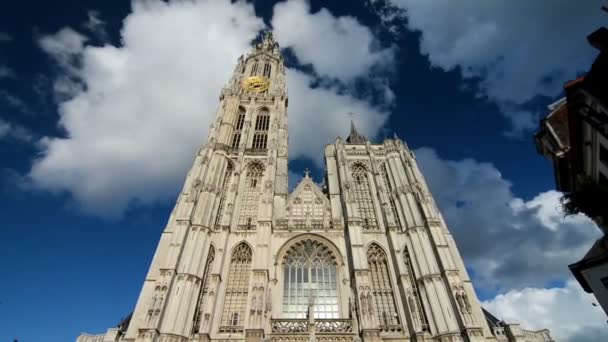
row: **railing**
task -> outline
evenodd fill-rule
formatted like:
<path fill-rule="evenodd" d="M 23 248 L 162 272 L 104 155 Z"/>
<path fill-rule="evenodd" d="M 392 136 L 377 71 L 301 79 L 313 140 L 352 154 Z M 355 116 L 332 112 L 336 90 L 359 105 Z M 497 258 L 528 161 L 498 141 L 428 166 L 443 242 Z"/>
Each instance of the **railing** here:
<path fill-rule="evenodd" d="M 244 329 L 243 326 L 220 326 L 219 328 L 219 332 L 222 333 L 230 333 L 228 334 L 242 333 Z"/>
<path fill-rule="evenodd" d="M 312 322 L 306 319 L 272 319 L 271 322 L 272 333 L 279 334 L 308 334 L 312 325 L 316 333 L 322 334 L 327 333 L 353 333 L 352 322 L 350 319 L 317 319 Z"/>

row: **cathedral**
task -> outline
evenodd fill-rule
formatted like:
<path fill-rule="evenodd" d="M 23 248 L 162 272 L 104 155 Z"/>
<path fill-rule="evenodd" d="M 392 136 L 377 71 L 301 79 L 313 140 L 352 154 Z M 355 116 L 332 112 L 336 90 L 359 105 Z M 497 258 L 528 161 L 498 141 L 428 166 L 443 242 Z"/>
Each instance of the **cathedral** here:
<path fill-rule="evenodd" d="M 221 90 L 217 112 L 209 131 L 207 140 L 198 151 L 157 247 L 133 313 L 117 326 L 100 335 L 81 334 L 77 342 L 135 341 L 139 342 L 276 341 L 302 342 L 315 341 L 361 342 L 400 341 L 553 341 L 548 330 L 529 331 L 497 319 L 481 307 L 460 254 L 418 167 L 413 153 L 398 137 L 375 143 L 359 133 L 353 123 L 346 139 L 338 138 L 324 149 L 325 179 L 315 182 L 307 172 L 291 193 L 288 186 L 288 101 L 283 56 L 271 33 L 266 33 L 247 55 L 241 56 L 227 85 Z"/>

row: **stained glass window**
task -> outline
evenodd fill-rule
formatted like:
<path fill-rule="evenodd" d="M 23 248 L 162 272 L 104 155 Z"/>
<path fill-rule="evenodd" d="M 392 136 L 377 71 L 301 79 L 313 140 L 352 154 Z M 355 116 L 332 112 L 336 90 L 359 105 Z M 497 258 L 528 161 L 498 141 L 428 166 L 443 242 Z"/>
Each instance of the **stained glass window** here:
<path fill-rule="evenodd" d="M 283 269 L 283 313 L 286 318 L 306 318 L 311 305 L 316 319 L 333 318 L 338 318 L 339 314 L 337 282 L 337 267 L 335 259 L 328 247 L 316 240 L 308 239 L 296 243 L 290 248 L 284 260 Z"/>

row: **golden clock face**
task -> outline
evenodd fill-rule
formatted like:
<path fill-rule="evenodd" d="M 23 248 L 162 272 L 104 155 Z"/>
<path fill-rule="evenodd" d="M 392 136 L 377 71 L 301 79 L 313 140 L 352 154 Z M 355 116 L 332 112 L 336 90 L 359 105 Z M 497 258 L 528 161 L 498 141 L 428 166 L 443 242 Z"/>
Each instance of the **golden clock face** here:
<path fill-rule="evenodd" d="M 247 91 L 258 92 L 262 92 L 268 90 L 269 86 L 269 82 L 266 78 L 258 76 L 253 76 L 247 78 L 243 80 L 243 88 Z"/>

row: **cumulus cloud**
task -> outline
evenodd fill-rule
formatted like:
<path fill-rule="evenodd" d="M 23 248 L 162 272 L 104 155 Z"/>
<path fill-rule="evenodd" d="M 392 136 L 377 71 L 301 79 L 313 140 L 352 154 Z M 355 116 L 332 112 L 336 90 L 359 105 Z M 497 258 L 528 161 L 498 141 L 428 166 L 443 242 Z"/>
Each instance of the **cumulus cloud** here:
<path fill-rule="evenodd" d="M 605 15 L 600 9 L 601 3 L 592 1 L 582 3 L 568 0 L 544 1 L 512 1 L 504 0 L 479 2 L 475 0 L 455 1 L 431 0 L 426 1 L 408 0 L 387 0 L 407 16 L 407 28 L 421 32 L 420 48 L 434 66 L 447 70 L 458 68 L 464 78 L 479 80 L 480 94 L 497 103 L 513 125 L 513 130 L 530 130 L 537 124 L 535 115 L 519 106 L 528 102 L 538 95 L 557 96 L 564 82 L 574 78 L 578 72 L 587 70 L 597 52 L 586 43 L 586 36 L 605 23 Z M 393 20 L 396 12 L 386 10 L 382 12 L 386 19 Z"/>
<path fill-rule="evenodd" d="M 542 192 L 528 202 L 511 193 L 511 185 L 492 164 L 468 159 L 458 161 L 442 160 L 433 149 L 421 148 L 416 151 L 417 158 L 432 191 L 466 262 L 475 271 L 476 285 L 489 289 L 500 290 L 528 287 L 544 287 L 550 282 L 563 280 L 570 276 L 567 265 L 580 259 L 600 234 L 593 222 L 584 216 L 569 216 L 564 218 L 559 205 L 560 192 L 552 191 Z"/>
<path fill-rule="evenodd" d="M 593 296 L 584 292 L 576 281 L 571 280 L 562 288 L 526 288 L 519 290 L 513 290 L 497 296 L 489 301 L 482 302 L 482 306 L 502 319 L 510 323 L 515 322 L 521 323 L 523 328 L 535 330 L 546 328 L 550 329 L 555 340 L 560 341 L 580 342 L 587 341 L 608 341 L 608 332 L 605 328 L 605 315 L 600 306 L 593 306 L 592 303 L 598 303 Z"/>
<path fill-rule="evenodd" d="M 34 142 L 34 134 L 28 129 L 18 124 L 12 123 L 2 119 L 0 119 L 0 141 L 7 140 L 11 140 L 16 142 L 29 143 Z"/>
<path fill-rule="evenodd" d="M 56 79 L 54 87 L 59 102 L 60 124 L 66 133 L 66 137 L 46 137 L 41 142 L 43 153 L 33 164 L 29 177 L 38 188 L 54 191 L 67 191 L 85 211 L 102 216 L 119 215 L 133 202 L 144 204 L 172 197 L 182 181 L 197 148 L 204 140 L 212 117 L 217 109 L 219 91 L 229 78 L 239 55 L 248 51 L 250 42 L 264 26 L 262 20 L 255 15 L 252 5 L 241 2 L 217 1 L 168 1 L 134 1 L 132 13 L 123 21 L 121 46 L 94 47 L 87 44 L 87 38 L 69 27 L 40 40 L 40 45 L 56 62 L 62 72 Z M 313 77 L 299 71 L 288 70 L 288 77 L 291 147 L 290 156 L 321 160 L 323 143 L 346 131 L 344 114 L 348 111 L 358 111 L 362 130 L 373 136 L 388 114 L 330 85 L 312 86 Z M 367 65 L 361 65 L 360 74 L 365 74 Z M 328 49 L 343 49 L 338 43 Z M 359 29 L 352 24 L 348 29 Z"/>
<path fill-rule="evenodd" d="M 315 70 L 322 75 L 348 80 L 361 75 L 362 71 L 369 71 L 372 66 L 381 64 L 387 66 L 392 62 L 393 52 L 390 48 L 382 49 L 368 27 L 361 25 L 356 18 L 349 16 L 335 17 L 327 9 L 322 9 L 315 13 L 310 13 L 310 5 L 305 0 L 292 0 L 285 2 L 281 2 L 275 5 L 272 26 L 276 36 L 283 46 L 292 48 L 301 64 L 312 64 Z"/>
<path fill-rule="evenodd" d="M 389 113 L 372 106 L 368 102 L 354 98 L 349 95 L 341 95 L 327 88 L 312 88 L 311 84 L 315 78 L 296 70 L 288 70 L 287 76 L 290 98 L 289 116 L 290 136 L 290 154 L 291 158 L 307 157 L 317 161 L 321 166 L 323 155 L 323 149 L 326 144 L 331 143 L 339 136 L 344 137 L 349 128 L 347 113 L 357 113 L 356 120 L 358 129 L 362 132 L 371 136 L 375 135 L 385 123 Z"/>

